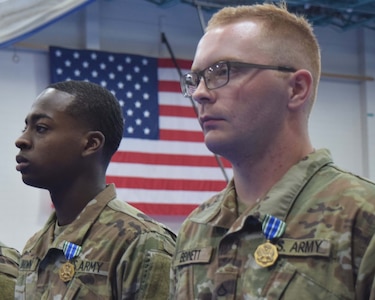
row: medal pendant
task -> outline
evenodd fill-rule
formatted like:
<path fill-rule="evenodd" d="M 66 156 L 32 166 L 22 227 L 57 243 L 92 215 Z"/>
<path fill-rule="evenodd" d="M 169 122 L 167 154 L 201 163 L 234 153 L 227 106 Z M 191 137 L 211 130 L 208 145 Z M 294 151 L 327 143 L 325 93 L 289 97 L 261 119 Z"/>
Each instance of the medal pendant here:
<path fill-rule="evenodd" d="M 266 267 L 271 266 L 274 264 L 278 257 L 278 252 L 276 246 L 271 243 L 268 240 L 267 242 L 260 245 L 259 245 L 254 254 L 257 264 L 261 266 L 262 267 Z"/>
<path fill-rule="evenodd" d="M 75 273 L 75 268 L 73 264 L 68 261 L 67 260 L 61 267 L 59 271 L 59 275 L 61 280 L 65 282 L 66 282 L 70 281 L 73 277 Z"/>

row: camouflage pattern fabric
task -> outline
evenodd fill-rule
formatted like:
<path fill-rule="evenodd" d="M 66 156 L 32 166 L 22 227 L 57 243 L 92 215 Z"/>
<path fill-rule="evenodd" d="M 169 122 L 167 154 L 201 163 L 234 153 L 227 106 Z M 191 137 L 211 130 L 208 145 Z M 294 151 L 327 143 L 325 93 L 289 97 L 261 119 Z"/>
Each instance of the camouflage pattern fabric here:
<path fill-rule="evenodd" d="M 18 266 L 20 254 L 16 249 L 8 247 L 0 242 L 0 300 L 9 300 L 14 299 L 14 292 L 16 280 L 18 273 Z"/>
<path fill-rule="evenodd" d="M 47 299 L 167 299 L 169 290 L 169 278 L 170 266 L 175 244 L 175 235 L 166 228 L 146 216 L 138 210 L 116 198 L 115 187 L 110 184 L 105 190 L 88 203 L 76 220 L 67 226 L 59 236 L 54 237 L 54 229 L 56 221 L 56 215 L 52 214 L 44 228 L 34 235 L 27 243 L 21 256 L 19 274 L 16 286 L 16 299 L 38 300 Z M 63 252 L 64 240 L 83 247 L 81 253 L 69 262 L 74 265 L 74 276 L 65 283 L 60 277 L 59 271 L 67 261 Z"/>
<path fill-rule="evenodd" d="M 313 153 L 291 168 L 275 186 L 255 206 L 243 209 L 237 207 L 236 194 L 233 181 L 229 183 L 226 189 L 197 208 L 183 223 L 178 236 L 175 255 L 172 263 L 170 299 L 245 299 L 249 300 L 300 299 L 309 300 L 326 299 L 375 299 L 374 277 L 375 273 L 375 186 L 372 182 L 342 170 L 333 164 L 329 151 L 323 149 Z M 273 241 L 277 248 L 279 256 L 274 264 L 268 267 L 259 267 L 254 258 L 254 253 L 259 245 L 266 241 L 262 231 L 261 222 L 266 214 L 270 214 L 286 222 L 286 232 L 277 240 Z"/>

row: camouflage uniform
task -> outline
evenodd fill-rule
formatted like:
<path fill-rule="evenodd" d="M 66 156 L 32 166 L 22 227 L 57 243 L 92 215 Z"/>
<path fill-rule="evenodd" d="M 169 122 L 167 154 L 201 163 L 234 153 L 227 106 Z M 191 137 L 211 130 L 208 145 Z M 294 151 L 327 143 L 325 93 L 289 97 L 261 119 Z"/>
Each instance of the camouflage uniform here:
<path fill-rule="evenodd" d="M 54 238 L 56 215 L 51 216 L 43 229 L 34 235 L 27 243 L 21 256 L 19 274 L 16 286 L 16 299 L 107 299 L 167 299 L 169 288 L 169 278 L 170 266 L 175 244 L 175 235 L 131 206 L 117 199 L 114 185 L 110 185 L 90 202 L 78 217 L 64 229 L 62 233 Z M 70 261 L 75 267 L 75 272 L 71 281 L 63 282 L 59 276 L 59 270 L 67 261 L 62 250 L 64 241 L 70 242 L 83 247 L 81 253 Z"/>
<path fill-rule="evenodd" d="M 319 150 L 310 155 L 291 168 L 283 177 L 254 207 L 245 208 L 237 207 L 236 194 L 233 182 L 229 183 L 226 189 L 196 209 L 184 222 L 179 233 L 176 246 L 176 253 L 172 263 L 171 286 L 171 299 L 265 299 L 269 300 L 280 299 L 292 300 L 297 299 L 310 300 L 325 299 L 375 299 L 375 288 L 374 284 L 375 264 L 375 185 L 371 182 L 342 170 L 334 165 L 328 150 Z M 257 247 L 266 241 L 262 231 L 261 222 L 266 214 L 270 214 L 286 222 L 286 230 L 282 237 L 274 242 L 278 248 L 279 256 L 273 266 L 262 268 L 256 262 L 253 255 Z"/>
<path fill-rule="evenodd" d="M 16 280 L 18 273 L 19 254 L 17 250 L 6 246 L 0 242 L 0 300 L 7 300 L 14 299 L 14 289 Z"/>

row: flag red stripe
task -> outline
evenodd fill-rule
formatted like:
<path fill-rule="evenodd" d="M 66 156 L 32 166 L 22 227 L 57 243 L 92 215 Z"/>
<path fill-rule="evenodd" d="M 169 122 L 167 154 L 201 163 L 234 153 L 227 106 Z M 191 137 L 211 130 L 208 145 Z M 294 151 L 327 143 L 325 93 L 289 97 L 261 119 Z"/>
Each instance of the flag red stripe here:
<path fill-rule="evenodd" d="M 159 80 L 158 85 L 158 91 L 161 92 L 173 92 L 177 93 L 182 94 L 182 92 L 180 84 L 178 81 L 173 81 Z"/>
<path fill-rule="evenodd" d="M 158 67 L 161 68 L 176 68 L 176 67 L 173 60 L 169 58 L 159 58 L 158 61 Z M 176 61 L 179 68 L 184 69 L 190 70 L 191 68 L 192 62 L 191 60 L 177 59 Z"/>
<path fill-rule="evenodd" d="M 155 165 L 169 165 L 192 166 L 213 167 L 217 167 L 218 163 L 214 155 L 210 156 L 202 156 L 167 154 L 145 153 L 141 152 L 137 152 L 117 151 L 112 158 L 111 162 L 131 163 L 135 163 Z M 229 162 L 222 159 L 222 162 L 225 167 L 230 168 L 231 166 Z"/>
<path fill-rule="evenodd" d="M 226 184 L 224 180 L 220 181 L 216 180 L 194 180 L 172 179 L 159 179 L 132 177 L 107 176 L 107 181 L 115 184 L 119 188 L 145 189 L 152 190 L 167 190 L 190 191 L 212 191 L 214 192 L 219 191 L 225 188 Z"/>
<path fill-rule="evenodd" d="M 197 117 L 193 107 L 174 106 L 172 105 L 159 105 L 159 112 L 161 116 L 165 116 L 184 117 L 195 118 Z"/>
<path fill-rule="evenodd" d="M 198 205 L 188 204 L 172 204 L 150 203 L 138 203 L 130 202 L 129 204 L 135 207 L 140 210 L 146 214 L 151 215 L 167 215 L 186 216 L 195 209 Z"/>
<path fill-rule="evenodd" d="M 160 129 L 159 136 L 160 140 L 173 141 L 197 142 L 204 142 L 203 134 L 202 132 L 198 132 L 178 130 L 174 130 Z"/>

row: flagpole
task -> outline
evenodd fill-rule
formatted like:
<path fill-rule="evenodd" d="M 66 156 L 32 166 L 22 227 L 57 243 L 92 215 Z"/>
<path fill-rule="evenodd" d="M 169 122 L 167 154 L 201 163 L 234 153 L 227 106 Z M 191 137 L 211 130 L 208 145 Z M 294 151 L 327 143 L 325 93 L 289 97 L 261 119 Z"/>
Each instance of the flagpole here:
<path fill-rule="evenodd" d="M 178 72 L 180 79 L 182 75 L 182 74 L 181 70 L 178 64 L 173 52 L 167 39 L 163 31 L 161 34 L 161 40 L 166 46 L 173 62 Z M 196 106 L 194 102 L 190 96 L 189 98 L 191 103 L 194 109 L 196 117 L 198 114 Z"/>
<path fill-rule="evenodd" d="M 182 76 L 182 73 L 180 68 L 175 57 L 173 52 L 167 39 L 163 31 L 161 34 L 161 40 L 166 46 L 173 62 L 177 70 L 180 77 Z M 220 157 L 216 154 L 214 154 L 216 160 L 220 169 L 222 172 L 225 179 L 228 184 L 229 180 L 229 179 L 224 167 L 224 165 Z M 198 113 L 197 108 L 195 103 L 191 97 L 189 97 L 191 103 L 194 109 L 194 110 L 196 117 L 198 117 Z"/>

